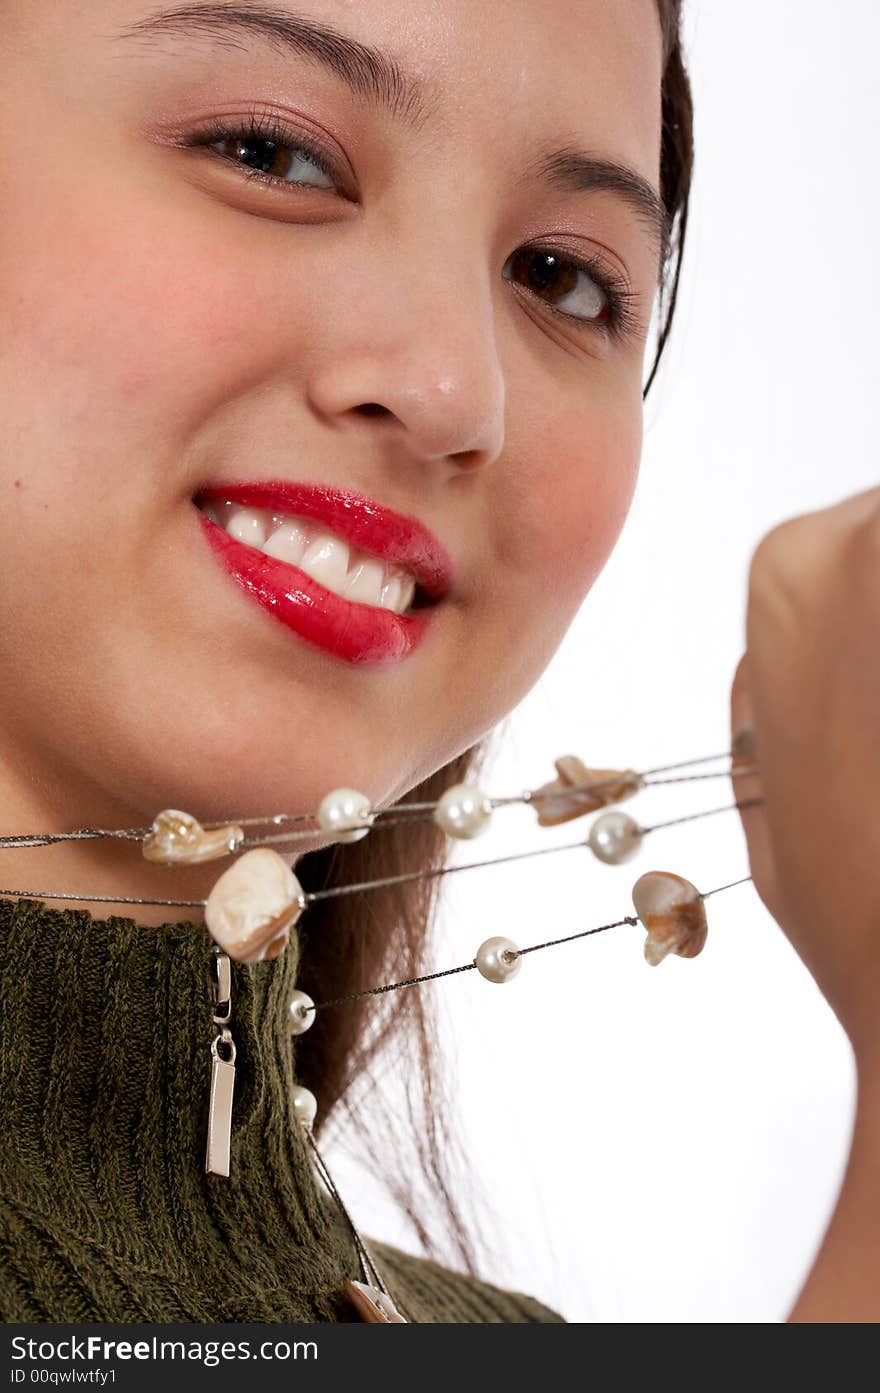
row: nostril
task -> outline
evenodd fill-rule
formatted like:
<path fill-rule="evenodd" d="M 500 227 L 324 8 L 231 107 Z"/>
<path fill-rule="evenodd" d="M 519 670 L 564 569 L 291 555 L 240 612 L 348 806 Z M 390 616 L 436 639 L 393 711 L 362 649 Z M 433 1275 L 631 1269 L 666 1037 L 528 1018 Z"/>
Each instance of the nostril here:
<path fill-rule="evenodd" d="M 371 416 L 392 415 L 391 411 L 387 407 L 375 402 L 368 402 L 362 404 L 357 407 L 358 411 L 365 415 Z"/>

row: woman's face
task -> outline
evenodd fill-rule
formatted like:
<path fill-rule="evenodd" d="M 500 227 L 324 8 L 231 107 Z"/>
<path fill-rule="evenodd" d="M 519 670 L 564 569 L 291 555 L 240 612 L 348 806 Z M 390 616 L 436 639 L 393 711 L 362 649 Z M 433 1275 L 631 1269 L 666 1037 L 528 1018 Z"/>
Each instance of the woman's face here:
<path fill-rule="evenodd" d="M 642 361 L 659 260 L 650 194 L 659 184 L 661 43 L 655 0 L 436 0 L 421 6 L 406 0 L 313 0 L 302 10 L 274 0 L 275 37 L 257 28 L 258 5 L 235 5 L 252 23 L 220 31 L 217 5 L 181 5 L 162 28 L 148 0 L 89 0 L 88 5 L 5 0 L 0 98 L 0 488 L 2 732 L 6 809 L 43 804 L 50 826 L 128 810 L 142 822 L 169 804 L 209 817 L 309 810 L 340 783 L 389 801 L 474 742 L 512 709 L 542 673 L 614 545 L 632 497 L 640 455 Z M 374 665 L 338 656 L 284 625 L 226 572 L 193 499 L 204 487 L 258 481 L 319 484 L 351 490 L 429 527 L 453 560 L 452 588 L 430 612 L 425 638 L 406 658 Z M 404 97 L 399 78 L 378 98 L 375 67 L 354 45 L 378 48 L 418 90 Z M 316 26 L 346 37 L 358 79 L 350 87 Z M 282 20 L 311 26 L 310 48 L 282 41 Z M 591 166 L 576 179 L 575 148 L 620 170 Z M 266 161 L 269 119 L 287 141 Z M 270 165 L 275 184 L 252 176 Z M 309 158 L 316 145 L 330 173 Z"/>

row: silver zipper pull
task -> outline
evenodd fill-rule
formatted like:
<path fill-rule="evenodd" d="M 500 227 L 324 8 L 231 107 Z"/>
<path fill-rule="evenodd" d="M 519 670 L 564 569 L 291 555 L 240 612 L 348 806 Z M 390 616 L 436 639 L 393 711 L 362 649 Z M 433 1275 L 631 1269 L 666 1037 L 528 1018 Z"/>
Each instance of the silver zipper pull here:
<path fill-rule="evenodd" d="M 231 985 L 231 966 L 228 954 L 215 954 L 215 968 L 217 980 L 217 1001 L 212 1022 L 221 1028 L 212 1042 L 211 1051 L 212 1058 L 205 1165 L 206 1172 L 228 1177 L 230 1172 L 230 1150 L 236 1049 L 229 1025 L 232 1014 Z"/>

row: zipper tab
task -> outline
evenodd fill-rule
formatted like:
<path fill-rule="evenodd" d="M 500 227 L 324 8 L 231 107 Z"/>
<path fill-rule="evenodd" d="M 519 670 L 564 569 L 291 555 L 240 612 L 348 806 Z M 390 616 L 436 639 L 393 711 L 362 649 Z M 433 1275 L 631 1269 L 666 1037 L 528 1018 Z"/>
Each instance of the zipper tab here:
<path fill-rule="evenodd" d="M 231 1134 L 236 1048 L 229 1026 L 232 1014 L 231 966 L 229 957 L 224 953 L 214 954 L 217 985 L 217 999 L 212 1021 L 220 1028 L 211 1045 L 212 1062 L 210 1084 L 205 1168 L 206 1172 L 228 1177 L 230 1173 Z"/>

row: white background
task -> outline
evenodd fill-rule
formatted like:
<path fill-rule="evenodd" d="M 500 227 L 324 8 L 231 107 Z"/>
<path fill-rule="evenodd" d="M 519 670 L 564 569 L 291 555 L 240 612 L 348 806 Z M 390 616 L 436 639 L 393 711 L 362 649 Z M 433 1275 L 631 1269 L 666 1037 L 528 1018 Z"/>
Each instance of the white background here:
<path fill-rule="evenodd" d="M 875 433 L 877 394 L 877 54 L 880 11 L 867 1 L 689 0 L 686 31 L 696 110 L 697 172 L 679 317 L 664 368 L 649 398 L 641 478 L 620 542 L 542 679 L 505 725 L 485 787 L 500 796 L 550 780 L 556 755 L 574 752 L 597 766 L 647 768 L 728 749 L 729 685 L 743 647 L 747 565 L 760 536 L 786 517 L 830 504 L 880 479 Z M 575 1322 L 783 1322 L 810 1265 L 834 1202 L 848 1148 L 855 1076 L 846 1036 L 749 883 L 709 899 L 710 938 L 702 957 L 649 967 L 642 958 L 643 930 L 629 927 L 527 957 L 515 982 L 495 987 L 472 973 L 432 985 L 468 1158 L 460 1189 L 475 1188 L 482 1211 L 495 1216 L 484 1276 L 536 1296 Z M 652 834 L 636 861 L 605 867 L 586 849 L 445 877 L 437 967 L 469 960 L 483 937 L 505 932 L 521 946 L 631 914 L 630 886 L 646 869 L 671 868 L 706 890 L 748 874 L 745 845 L 735 811 Z M 455 848 L 454 861 L 475 860 L 585 837 L 590 819 L 541 830 L 529 808 L 498 809 L 488 835 Z M 327 1154 L 365 1232 L 414 1249 L 411 1231 L 338 1145 Z M 733 801 L 729 779 L 648 790 L 622 806 L 646 824 Z"/>

